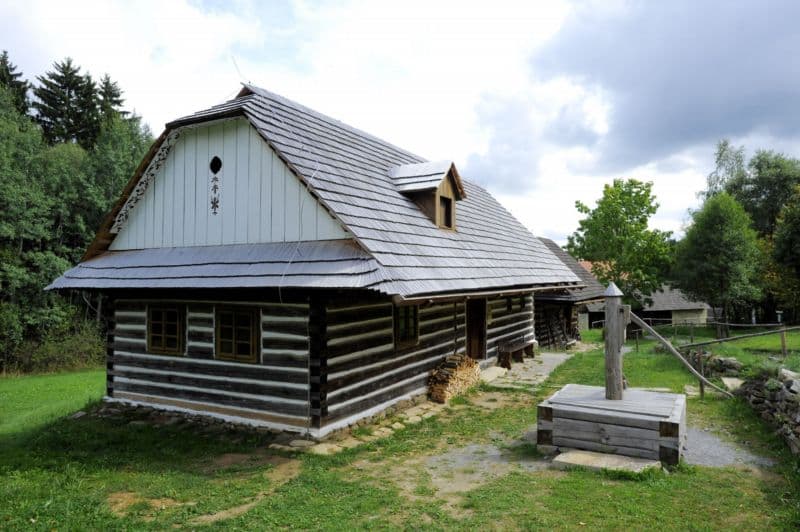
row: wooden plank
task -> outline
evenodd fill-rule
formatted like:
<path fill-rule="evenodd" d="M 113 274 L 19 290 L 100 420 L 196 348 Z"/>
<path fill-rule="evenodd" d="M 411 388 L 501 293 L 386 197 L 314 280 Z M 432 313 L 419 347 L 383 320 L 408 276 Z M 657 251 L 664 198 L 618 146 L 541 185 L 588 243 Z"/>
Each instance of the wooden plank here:
<path fill-rule="evenodd" d="M 646 440 L 659 441 L 661 437 L 658 430 L 647 429 L 618 425 L 611 423 L 604 423 L 582 420 L 578 420 L 557 417 L 553 424 L 554 430 L 563 431 L 572 431 L 589 434 L 595 434 L 600 438 L 607 436 L 626 438 L 630 438 L 634 440 Z"/>
<path fill-rule="evenodd" d="M 334 326 L 344 324 L 348 324 L 361 322 L 378 318 L 391 318 L 393 310 L 391 304 L 386 304 L 368 308 L 347 310 L 333 311 L 328 311 L 328 326 Z"/>
<path fill-rule="evenodd" d="M 298 383 L 306 383 L 308 378 L 306 372 L 300 371 L 294 371 L 289 368 L 275 368 L 251 364 L 242 364 L 214 361 L 202 361 L 180 357 L 169 358 L 165 357 L 157 357 L 153 355 L 134 355 L 116 352 L 115 357 L 116 363 L 143 368 L 149 368 L 167 371 L 193 372 L 199 374 L 226 376 L 233 378 L 242 378 L 280 381 Z"/>
<path fill-rule="evenodd" d="M 234 397 L 230 395 L 210 393 L 208 392 L 182 388 L 157 386 L 150 384 L 135 382 L 130 382 L 117 377 L 115 381 L 115 390 L 150 395 L 160 395 L 177 399 L 182 399 L 198 401 L 220 405 L 252 409 L 291 415 L 304 415 L 308 409 L 307 405 L 299 404 L 289 404 L 282 402 L 241 397 Z"/>
<path fill-rule="evenodd" d="M 308 317 L 308 305 L 304 304 L 281 304 L 262 304 L 260 305 L 262 313 L 262 321 L 264 316 L 291 317 Z"/>
<path fill-rule="evenodd" d="M 553 436 L 554 440 L 565 439 L 579 440 L 583 442 L 589 442 L 608 446 L 613 448 L 622 447 L 633 449 L 638 449 L 654 453 L 658 452 L 660 445 L 657 440 L 634 438 L 608 435 L 604 436 L 595 432 L 587 432 L 566 430 L 560 427 L 558 423 L 555 423 L 553 429 Z"/>
<path fill-rule="evenodd" d="M 135 353 L 146 354 L 147 352 L 146 346 L 146 342 L 140 341 L 129 340 L 124 338 L 115 337 L 114 342 L 114 348 L 116 352 L 122 351 Z"/>
<path fill-rule="evenodd" d="M 285 351 L 266 349 L 262 349 L 261 354 L 261 358 L 262 364 L 272 366 L 278 366 L 298 368 L 307 368 L 309 363 L 309 353 L 307 349 L 301 353 L 296 353 L 289 351 Z"/>
<path fill-rule="evenodd" d="M 213 344 L 198 344 L 190 342 L 187 342 L 186 354 L 188 358 L 207 359 L 214 359 L 214 348 Z"/>
<path fill-rule="evenodd" d="M 159 373 L 143 371 L 132 371 L 131 367 L 118 364 L 111 374 L 125 378 L 164 384 L 173 384 L 211 390 L 237 392 L 264 396 L 265 399 L 274 398 L 283 398 L 299 400 L 306 400 L 308 395 L 307 389 L 283 385 L 279 382 L 273 382 L 265 381 L 261 382 L 236 379 L 208 378 L 211 376 L 168 373 Z"/>
<path fill-rule="evenodd" d="M 618 445 L 606 445 L 599 443 L 572 438 L 562 437 L 558 437 L 554 435 L 552 439 L 554 446 L 565 447 L 594 451 L 598 452 L 653 459 L 659 459 L 659 453 L 653 451 Z"/>
<path fill-rule="evenodd" d="M 180 400 L 153 394 L 153 395 L 125 392 L 121 392 L 114 397 L 121 399 L 179 408 L 196 411 L 200 413 L 208 413 L 242 418 L 298 427 L 305 427 L 305 417 L 296 417 L 284 416 L 258 411 L 227 407 L 210 403 Z"/>
<path fill-rule="evenodd" d="M 560 407 L 552 405 L 554 419 L 558 418 L 584 420 L 587 421 L 611 423 L 619 425 L 658 430 L 660 420 L 656 419 L 651 416 L 644 416 L 636 414 L 629 414 L 624 416 L 620 416 L 614 413 L 605 412 L 594 409 L 574 406 L 566 407 Z"/>

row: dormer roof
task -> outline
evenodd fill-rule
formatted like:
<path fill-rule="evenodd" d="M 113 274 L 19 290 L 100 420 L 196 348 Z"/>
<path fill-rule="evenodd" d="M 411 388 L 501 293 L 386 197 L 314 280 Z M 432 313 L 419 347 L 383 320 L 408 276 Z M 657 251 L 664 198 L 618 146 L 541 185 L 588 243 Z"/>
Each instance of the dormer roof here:
<path fill-rule="evenodd" d="M 388 170 L 388 175 L 394 182 L 397 189 L 403 193 L 415 193 L 438 188 L 442 181 L 449 176 L 453 179 L 459 200 L 463 199 L 466 195 L 460 176 L 453 162 L 446 160 L 438 161 L 404 164 L 393 167 Z"/>

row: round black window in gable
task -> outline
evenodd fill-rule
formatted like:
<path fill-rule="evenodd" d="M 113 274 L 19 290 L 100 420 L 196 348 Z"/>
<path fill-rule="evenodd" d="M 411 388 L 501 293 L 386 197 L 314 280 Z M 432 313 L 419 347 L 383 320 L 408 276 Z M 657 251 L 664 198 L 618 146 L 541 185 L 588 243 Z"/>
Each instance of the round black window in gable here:
<path fill-rule="evenodd" d="M 214 156 L 211 161 L 210 164 L 210 170 L 215 174 L 219 172 L 222 166 L 222 162 L 220 158 L 216 156 Z"/>

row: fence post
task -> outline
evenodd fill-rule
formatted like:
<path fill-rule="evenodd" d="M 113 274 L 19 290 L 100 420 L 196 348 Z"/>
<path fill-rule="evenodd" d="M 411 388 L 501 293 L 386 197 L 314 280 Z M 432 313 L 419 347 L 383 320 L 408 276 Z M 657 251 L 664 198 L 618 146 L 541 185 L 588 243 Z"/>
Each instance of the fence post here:
<path fill-rule="evenodd" d="M 692 322 L 689 323 L 690 331 L 690 343 L 694 343 L 694 323 Z"/>
<path fill-rule="evenodd" d="M 782 329 L 780 334 L 781 342 L 782 357 L 785 359 L 787 356 L 786 334 L 786 330 L 785 325 Z"/>
<path fill-rule="evenodd" d="M 702 351 L 698 351 L 698 359 L 699 371 L 700 375 L 704 377 L 704 359 Z M 704 381 L 701 379 L 699 379 L 699 386 L 700 398 L 704 400 L 705 385 Z"/>
<path fill-rule="evenodd" d="M 624 312 L 622 305 L 623 294 L 612 281 L 604 293 L 605 301 L 605 398 L 611 400 L 622 400 L 623 394 L 622 351 L 623 336 L 625 327 Z"/>
<path fill-rule="evenodd" d="M 639 353 L 639 336 L 641 332 L 641 329 L 637 330 L 636 330 L 634 334 L 635 340 L 635 345 L 636 353 Z"/>

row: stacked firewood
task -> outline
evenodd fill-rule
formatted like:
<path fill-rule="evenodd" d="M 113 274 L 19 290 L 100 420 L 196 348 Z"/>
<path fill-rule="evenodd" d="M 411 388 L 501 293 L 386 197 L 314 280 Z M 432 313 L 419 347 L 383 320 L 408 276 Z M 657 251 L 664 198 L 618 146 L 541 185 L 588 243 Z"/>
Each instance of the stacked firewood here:
<path fill-rule="evenodd" d="M 480 368 L 477 362 L 465 354 L 449 355 L 442 364 L 434 370 L 429 380 L 429 395 L 431 400 L 440 403 L 445 403 L 451 398 L 461 393 L 478 382 L 480 378 Z"/>

